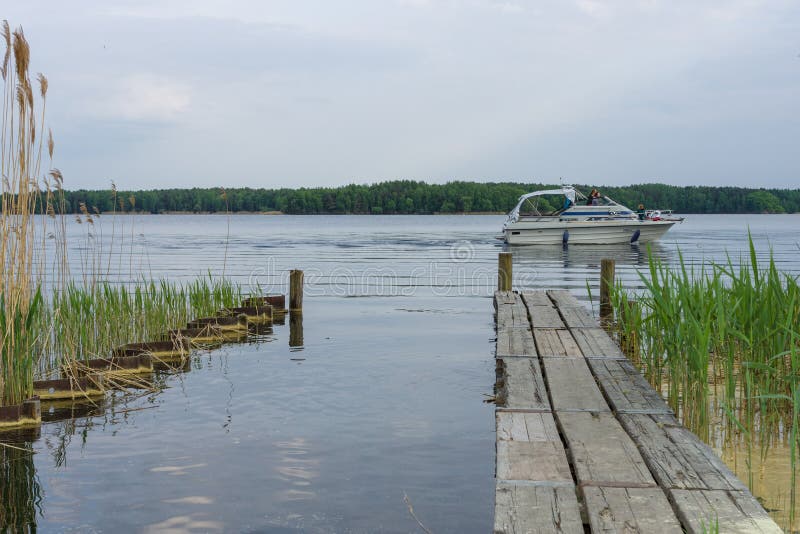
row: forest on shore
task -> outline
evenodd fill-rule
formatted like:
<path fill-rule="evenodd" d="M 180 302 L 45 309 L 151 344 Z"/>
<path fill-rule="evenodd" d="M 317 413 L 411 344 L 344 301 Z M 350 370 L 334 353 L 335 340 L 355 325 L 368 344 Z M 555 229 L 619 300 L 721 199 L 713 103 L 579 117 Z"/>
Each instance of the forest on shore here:
<path fill-rule="evenodd" d="M 64 212 L 69 213 L 92 212 L 97 213 L 122 212 L 163 213 L 185 212 L 194 213 L 278 212 L 288 214 L 419 214 L 485 212 L 507 212 L 515 205 L 520 195 L 536 190 L 560 187 L 554 184 L 453 182 L 442 184 L 430 184 L 418 181 L 399 180 L 366 185 L 349 185 L 338 187 L 268 189 L 264 188 L 181 188 L 130 191 L 104 190 L 82 190 L 64 191 Z M 800 213 L 800 189 L 753 189 L 737 187 L 677 186 L 653 183 L 625 186 L 575 185 L 578 190 L 587 195 L 593 186 L 602 193 L 633 209 L 642 202 L 648 209 L 671 209 L 678 213 Z"/>

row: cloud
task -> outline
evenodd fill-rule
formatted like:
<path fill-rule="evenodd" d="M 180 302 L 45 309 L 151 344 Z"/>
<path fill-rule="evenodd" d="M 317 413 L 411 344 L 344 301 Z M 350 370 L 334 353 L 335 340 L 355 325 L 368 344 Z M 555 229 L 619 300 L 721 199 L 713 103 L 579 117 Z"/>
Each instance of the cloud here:
<path fill-rule="evenodd" d="M 104 119 L 152 122 L 158 123 L 174 121 L 191 112 L 192 90 L 187 84 L 156 75 L 143 73 L 125 76 L 113 82 L 107 94 L 102 95 L 96 103 L 89 105 L 88 113 L 93 116 Z"/>
<path fill-rule="evenodd" d="M 800 6 L 790 0 L 674 3 L 656 0 L 544 0 L 535 3 L 518 0 L 302 0 L 233 0 L 227 4 L 206 0 L 127 0 L 110 4 L 87 0 L 77 8 L 56 5 L 45 15 L 21 2 L 11 5 L 10 22 L 23 23 L 34 50 L 34 68 L 48 75 L 51 85 L 48 108 L 56 134 L 66 131 L 59 153 L 70 176 L 79 176 L 84 185 L 107 185 L 107 176 L 144 186 L 191 183 L 270 186 L 323 185 L 396 178 L 433 179 L 499 179 L 568 175 L 577 182 L 607 176 L 622 181 L 640 181 L 650 165 L 666 182 L 695 183 L 703 176 L 752 184 L 751 170 L 769 161 L 768 175 L 777 182 L 798 181 L 800 155 L 766 147 L 788 147 L 800 129 L 800 66 L 796 37 L 800 31 Z M 760 132 L 770 141 L 736 149 L 752 140 L 752 132 Z M 623 150 L 638 157 L 613 157 Z M 690 149 L 693 158 L 678 157 Z"/>

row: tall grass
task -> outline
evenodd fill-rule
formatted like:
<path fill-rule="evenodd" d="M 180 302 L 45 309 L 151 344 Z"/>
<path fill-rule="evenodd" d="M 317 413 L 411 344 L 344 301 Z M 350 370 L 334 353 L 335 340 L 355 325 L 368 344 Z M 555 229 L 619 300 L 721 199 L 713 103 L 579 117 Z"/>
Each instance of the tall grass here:
<path fill-rule="evenodd" d="M 47 79 L 40 73 L 37 78 L 38 88 L 35 92 L 29 73 L 30 49 L 21 28 L 12 32 L 7 22 L 3 21 L 0 31 L 5 47 L 0 73 L 3 80 L 2 122 L 0 126 L 0 173 L 2 180 L 0 195 L 0 263 L 3 267 L 0 280 L 0 405 L 14 405 L 30 396 L 37 355 L 33 349 L 38 333 L 31 327 L 40 312 L 42 301 L 40 284 L 45 273 L 44 245 L 48 235 L 47 216 L 55 216 L 54 189 L 49 179 L 39 180 L 41 160 L 45 146 L 52 161 L 53 143 L 51 134 L 44 142 L 44 113 L 48 84 Z M 60 190 L 60 172 L 51 173 L 56 190 Z M 45 212 L 47 217 L 36 216 L 37 210 Z M 42 110 L 37 113 L 37 100 Z"/>
<path fill-rule="evenodd" d="M 119 344 L 160 339 L 167 330 L 181 327 L 189 320 L 214 313 L 221 308 L 239 305 L 242 292 L 240 287 L 224 279 L 216 280 L 210 276 L 185 284 L 141 278 L 142 273 L 134 273 L 133 226 L 130 230 L 130 282 L 111 282 L 109 276 L 115 246 L 119 246 L 119 261 L 123 256 L 122 245 L 115 241 L 116 228 L 112 226 L 111 248 L 104 251 L 105 241 L 96 209 L 82 204 L 76 221 L 86 227 L 85 242 L 80 249 L 80 272 L 73 276 L 68 267 L 63 178 L 56 168 L 40 179 L 42 155 L 46 153 L 52 166 L 54 143 L 50 132 L 44 137 L 44 115 L 48 81 L 43 75 L 37 75 L 38 90 L 34 91 L 29 73 L 30 49 L 21 28 L 12 32 L 5 20 L 2 25 L 2 36 L 6 46 L 2 64 L 3 90 L 2 126 L 0 132 L 0 171 L 2 178 L 0 225 L 0 262 L 3 266 L 0 288 L 0 405 L 16 404 L 32 395 L 34 378 L 51 378 L 71 362 L 107 356 Z M 135 210 L 135 198 L 119 199 L 120 209 L 125 212 L 125 200 Z"/>
<path fill-rule="evenodd" d="M 168 330 L 181 327 L 194 318 L 215 314 L 220 309 L 239 305 L 242 297 L 242 288 L 226 279 L 216 280 L 209 276 L 184 284 L 164 280 L 156 281 L 143 279 L 128 285 L 102 281 L 88 285 L 71 283 L 53 296 L 52 303 L 42 315 L 43 324 L 49 325 L 49 335 L 42 340 L 41 351 L 48 355 L 41 371 L 42 375 L 54 373 L 66 362 L 107 356 L 114 347 L 127 343 L 157 340 Z"/>
<path fill-rule="evenodd" d="M 792 472 L 790 521 L 794 521 L 795 489 L 794 478 L 798 437 L 798 416 L 800 408 L 800 285 L 797 278 L 780 272 L 771 256 L 766 265 L 759 265 L 753 241 L 749 238 L 749 257 L 688 268 L 682 256 L 676 269 L 670 267 L 650 255 L 649 273 L 640 275 L 646 290 L 637 295 L 629 293 L 619 284 L 611 294 L 616 312 L 616 329 L 620 343 L 654 387 L 662 391 L 684 424 L 708 441 L 710 423 L 721 416 L 724 422 L 726 440 L 738 440 L 752 455 L 751 446 L 757 447 L 763 458 L 779 439 L 790 445 Z"/>

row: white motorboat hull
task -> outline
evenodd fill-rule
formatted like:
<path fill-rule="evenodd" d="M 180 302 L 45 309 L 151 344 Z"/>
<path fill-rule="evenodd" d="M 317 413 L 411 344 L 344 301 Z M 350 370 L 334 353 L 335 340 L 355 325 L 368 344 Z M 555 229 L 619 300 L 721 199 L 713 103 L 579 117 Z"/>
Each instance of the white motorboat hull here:
<path fill-rule="evenodd" d="M 549 221 L 543 217 L 531 220 L 521 219 L 508 225 L 504 230 L 504 241 L 511 245 L 589 244 L 615 244 L 636 242 L 645 243 L 659 240 L 677 221 L 628 220 L 585 221 L 575 220 L 555 220 Z M 638 238 L 634 239 L 638 230 Z"/>

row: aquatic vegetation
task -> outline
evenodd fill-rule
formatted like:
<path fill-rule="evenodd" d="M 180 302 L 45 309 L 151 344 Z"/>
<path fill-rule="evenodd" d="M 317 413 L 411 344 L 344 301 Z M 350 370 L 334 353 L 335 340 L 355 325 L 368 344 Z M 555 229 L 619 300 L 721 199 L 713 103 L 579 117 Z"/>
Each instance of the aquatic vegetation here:
<path fill-rule="evenodd" d="M 0 173 L 2 180 L 0 195 L 0 263 L 2 267 L 0 278 L 0 389 L 0 405 L 15 405 L 30 396 L 37 357 L 34 347 L 39 334 L 33 326 L 38 320 L 42 305 L 41 282 L 47 268 L 43 252 L 47 239 L 59 232 L 58 228 L 48 229 L 48 220 L 56 214 L 58 206 L 54 192 L 61 191 L 61 175 L 57 170 L 51 171 L 48 177 L 40 180 L 42 153 L 46 149 L 51 161 L 54 147 L 52 135 L 44 136 L 44 113 L 48 84 L 44 75 L 38 74 L 38 92 L 34 87 L 29 75 L 30 49 L 21 28 L 12 32 L 7 22 L 3 20 L 1 34 L 6 46 L 0 71 L 3 79 L 3 113 L 0 125 Z M 37 99 L 42 111 L 36 112 Z M 47 214 L 40 217 L 37 212 Z"/>
<path fill-rule="evenodd" d="M 242 288 L 226 279 L 213 279 L 209 276 L 197 279 L 187 284 L 162 280 L 156 281 L 143 279 L 130 285 L 101 282 L 89 285 L 71 283 L 62 291 L 56 293 L 42 320 L 49 325 L 50 336 L 42 341 L 42 350 L 49 356 L 44 359 L 45 365 L 41 370 L 43 375 L 56 371 L 66 363 L 107 356 L 115 347 L 125 344 L 158 340 L 169 330 L 182 327 L 194 318 L 213 314 L 224 308 L 236 307 L 242 298 Z"/>
<path fill-rule="evenodd" d="M 787 443 L 791 452 L 790 523 L 794 520 L 796 462 L 800 405 L 800 285 L 796 278 L 779 271 L 772 256 L 766 266 L 759 265 L 751 237 L 748 256 L 735 262 L 729 257 L 726 263 L 712 263 L 697 267 L 687 267 L 681 255 L 678 267 L 673 268 L 650 256 L 648 274 L 640 273 L 646 290 L 639 294 L 628 293 L 619 283 L 611 294 L 616 314 L 615 330 L 620 344 L 653 386 L 662 391 L 684 424 L 708 442 L 711 437 L 709 431 L 712 421 L 723 419 L 724 440 L 748 451 L 748 462 L 754 446 L 763 459 L 776 442 Z"/>
<path fill-rule="evenodd" d="M 242 288 L 225 279 L 214 279 L 210 274 L 186 284 L 143 278 L 141 269 L 134 269 L 133 226 L 130 227 L 129 280 L 110 280 L 112 257 L 122 262 L 125 240 L 112 224 L 110 240 L 104 239 L 102 226 L 96 223 L 100 211 L 81 203 L 77 221 L 86 227 L 85 241 L 80 248 L 80 272 L 70 274 L 64 215 L 67 211 L 60 170 L 53 169 L 40 179 L 43 153 L 53 162 L 54 141 L 49 131 L 44 135 L 44 115 L 48 81 L 42 74 L 38 74 L 38 92 L 34 90 L 29 74 L 30 48 L 21 29 L 12 31 L 4 20 L 1 33 L 6 45 L 1 72 L 3 79 L 3 112 L 0 130 L 0 169 L 2 180 L 0 223 L 0 261 L 3 267 L 0 284 L 0 406 L 18 404 L 32 395 L 34 379 L 56 378 L 75 363 L 109 356 L 115 347 L 129 343 L 160 340 L 169 330 L 184 327 L 189 320 L 241 305 Z M 112 187 L 112 200 L 125 212 L 126 200 L 134 212 L 136 197 L 117 197 L 116 188 Z"/>

